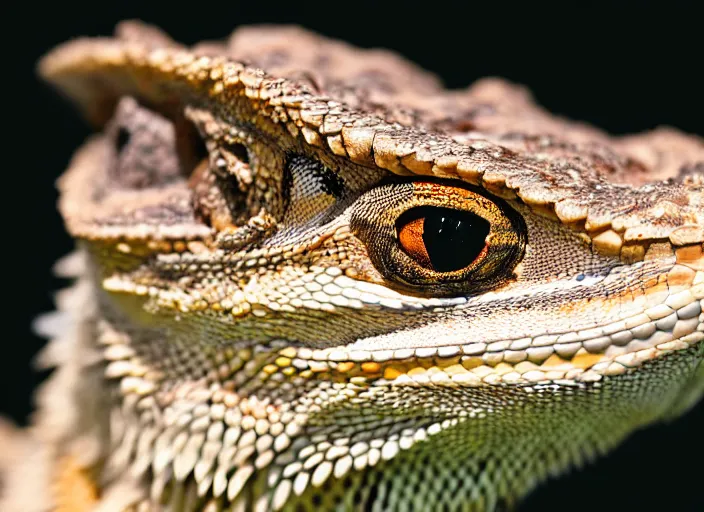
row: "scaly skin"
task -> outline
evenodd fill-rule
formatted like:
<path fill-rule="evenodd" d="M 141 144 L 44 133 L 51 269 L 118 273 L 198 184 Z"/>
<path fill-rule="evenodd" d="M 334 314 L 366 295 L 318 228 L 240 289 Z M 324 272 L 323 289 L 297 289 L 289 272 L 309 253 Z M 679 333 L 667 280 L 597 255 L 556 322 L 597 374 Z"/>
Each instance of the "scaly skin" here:
<path fill-rule="evenodd" d="M 41 396 L 35 435 L 42 440 L 53 505 L 76 509 L 75 497 L 113 509 L 157 510 L 309 510 L 494 510 L 514 504 L 540 481 L 607 451 L 638 427 L 682 412 L 698 400 L 704 386 L 704 255 L 703 140 L 668 130 L 614 139 L 592 128 L 548 116 L 522 90 L 498 81 L 482 82 L 465 91 L 446 91 L 430 76 L 386 52 L 358 50 L 290 28 L 242 29 L 227 44 L 208 43 L 187 51 L 154 29 L 126 23 L 116 39 L 75 41 L 50 53 L 39 66 L 42 74 L 75 100 L 103 131 L 79 150 L 61 183 L 61 211 L 81 250 L 61 267 L 79 281 L 58 303 L 62 316 L 42 320 L 39 327 L 55 338 L 46 361 L 60 368 Z M 453 286 L 434 275 L 417 284 L 418 269 L 397 246 L 394 223 L 400 212 L 416 203 L 450 207 L 467 199 L 493 216 L 487 265 Z M 209 158 L 198 159 L 201 137 Z"/>

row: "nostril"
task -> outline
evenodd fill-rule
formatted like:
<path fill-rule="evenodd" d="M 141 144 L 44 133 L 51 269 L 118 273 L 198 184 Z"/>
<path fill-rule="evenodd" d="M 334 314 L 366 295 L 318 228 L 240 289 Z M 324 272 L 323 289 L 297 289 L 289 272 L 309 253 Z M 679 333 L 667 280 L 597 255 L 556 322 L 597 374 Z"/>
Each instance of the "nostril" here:
<path fill-rule="evenodd" d="M 118 152 L 122 152 L 122 150 L 126 147 L 129 142 L 130 138 L 130 134 L 125 127 L 119 127 L 116 143 L 116 148 Z"/>
<path fill-rule="evenodd" d="M 231 179 L 224 178 L 213 172 L 208 159 L 204 159 L 195 169 L 189 180 L 189 186 L 192 191 L 192 204 L 195 214 L 199 221 L 220 231 L 242 222 L 243 214 L 242 209 L 245 204 L 244 198 Z"/>
<path fill-rule="evenodd" d="M 239 143 L 234 143 L 227 146 L 226 149 L 234 156 L 243 163 L 249 164 L 249 153 L 247 149 L 243 144 Z"/>
<path fill-rule="evenodd" d="M 111 187 L 126 189 L 140 189 L 163 186 L 182 179 L 190 173 L 197 161 L 192 153 L 197 150 L 192 141 L 200 139 L 194 129 L 190 131 L 197 137 L 191 137 L 189 133 L 182 133 L 178 126 L 179 122 L 170 117 L 146 107 L 137 102 L 134 98 L 124 97 L 119 101 L 113 117 L 106 127 L 106 134 L 110 141 L 114 152 L 114 159 L 109 165 L 108 174 Z"/>
<path fill-rule="evenodd" d="M 212 170 L 221 180 L 222 185 L 228 187 L 233 187 L 241 193 L 248 193 L 254 181 L 254 175 L 250 165 L 249 150 L 245 145 L 239 142 L 215 143 L 210 153 L 209 158 Z"/>

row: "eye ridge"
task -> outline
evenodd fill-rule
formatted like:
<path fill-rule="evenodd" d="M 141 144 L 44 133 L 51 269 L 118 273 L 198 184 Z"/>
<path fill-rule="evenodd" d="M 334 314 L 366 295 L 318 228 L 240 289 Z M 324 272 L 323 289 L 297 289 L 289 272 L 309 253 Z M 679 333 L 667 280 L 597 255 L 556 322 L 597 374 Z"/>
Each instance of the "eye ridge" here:
<path fill-rule="evenodd" d="M 400 246 L 405 253 L 423 267 L 439 273 L 448 273 L 462 270 L 470 266 L 485 255 L 487 251 L 487 238 L 490 232 L 490 222 L 471 212 L 445 207 L 428 205 L 409 209 L 400 216 L 397 222 L 397 231 Z"/>

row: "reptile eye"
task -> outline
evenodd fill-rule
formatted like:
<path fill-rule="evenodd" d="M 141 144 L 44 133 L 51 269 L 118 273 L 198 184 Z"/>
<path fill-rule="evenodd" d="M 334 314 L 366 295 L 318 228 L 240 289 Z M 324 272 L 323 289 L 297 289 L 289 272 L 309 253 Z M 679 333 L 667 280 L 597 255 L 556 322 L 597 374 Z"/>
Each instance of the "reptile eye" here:
<path fill-rule="evenodd" d="M 394 283 L 411 292 L 436 296 L 451 296 L 486 290 L 500 285 L 513 276 L 513 271 L 523 257 L 526 244 L 526 228 L 522 217 L 505 202 L 460 182 L 416 181 L 383 185 L 366 193 L 356 201 L 350 220 L 351 231 L 365 244 L 369 258 L 376 269 L 390 286 Z"/>
<path fill-rule="evenodd" d="M 460 270 L 468 266 L 486 253 L 486 239 L 490 231 L 490 225 L 488 221 L 470 212 L 441 207 L 423 206 L 406 211 L 398 218 L 397 227 L 399 243 L 404 251 L 412 258 L 424 267 L 437 272 L 451 272 Z"/>

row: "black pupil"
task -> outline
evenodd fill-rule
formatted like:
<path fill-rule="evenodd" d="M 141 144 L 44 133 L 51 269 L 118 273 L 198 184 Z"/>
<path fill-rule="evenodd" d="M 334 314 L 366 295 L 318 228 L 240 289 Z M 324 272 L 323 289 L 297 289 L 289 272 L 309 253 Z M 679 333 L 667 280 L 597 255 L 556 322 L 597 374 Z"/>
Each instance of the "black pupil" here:
<path fill-rule="evenodd" d="M 424 212 L 425 216 L 423 234 L 423 240 L 431 263 L 434 269 L 439 272 L 449 272 L 459 270 L 471 264 L 483 250 L 486 238 L 490 230 L 490 223 L 481 217 L 468 212 L 438 207 L 429 208 Z"/>

